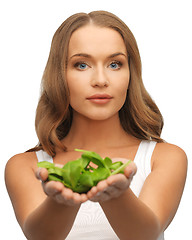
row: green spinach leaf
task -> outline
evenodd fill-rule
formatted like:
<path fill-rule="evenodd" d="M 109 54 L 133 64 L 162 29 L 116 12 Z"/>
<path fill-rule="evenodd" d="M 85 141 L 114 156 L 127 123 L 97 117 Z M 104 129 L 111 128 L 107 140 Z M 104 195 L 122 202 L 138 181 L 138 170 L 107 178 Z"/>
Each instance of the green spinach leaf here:
<path fill-rule="evenodd" d="M 124 168 L 131 162 L 130 160 L 124 164 L 120 161 L 113 163 L 111 159 L 108 157 L 103 158 L 98 154 L 94 152 L 78 149 L 74 150 L 82 152 L 81 158 L 76 160 L 67 162 L 62 168 L 57 167 L 52 163 L 44 161 L 37 163 L 38 167 L 45 168 L 48 170 L 48 181 L 59 181 L 63 183 L 65 187 L 71 188 L 74 192 L 83 193 L 87 193 L 92 187 L 97 185 L 99 181 L 103 180 L 107 178 L 112 175 L 124 172 Z M 95 168 L 91 166 L 91 163 L 94 163 L 97 167 Z"/>

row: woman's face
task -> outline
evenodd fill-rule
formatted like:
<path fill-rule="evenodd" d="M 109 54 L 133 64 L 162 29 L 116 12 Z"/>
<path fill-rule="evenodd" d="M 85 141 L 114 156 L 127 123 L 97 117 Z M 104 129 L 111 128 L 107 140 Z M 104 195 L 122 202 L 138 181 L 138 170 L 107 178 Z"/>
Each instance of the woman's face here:
<path fill-rule="evenodd" d="M 123 40 L 120 34 L 116 31 L 109 28 L 99 27 L 90 24 L 75 31 L 72 35 L 69 44 L 68 55 L 67 76 L 66 74 L 70 95 L 70 104 L 73 109 L 74 116 L 82 116 L 94 120 L 105 120 L 112 117 L 117 114 L 125 102 L 129 81 L 129 71 L 127 51 Z"/>

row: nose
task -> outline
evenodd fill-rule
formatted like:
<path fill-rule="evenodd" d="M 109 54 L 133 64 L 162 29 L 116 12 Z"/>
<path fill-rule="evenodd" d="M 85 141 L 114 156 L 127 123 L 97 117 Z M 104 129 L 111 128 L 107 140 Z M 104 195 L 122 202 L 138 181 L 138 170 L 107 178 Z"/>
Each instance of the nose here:
<path fill-rule="evenodd" d="M 92 87 L 107 87 L 109 84 L 108 78 L 104 68 L 103 66 L 100 66 L 96 68 L 95 69 L 93 72 L 91 83 Z"/>

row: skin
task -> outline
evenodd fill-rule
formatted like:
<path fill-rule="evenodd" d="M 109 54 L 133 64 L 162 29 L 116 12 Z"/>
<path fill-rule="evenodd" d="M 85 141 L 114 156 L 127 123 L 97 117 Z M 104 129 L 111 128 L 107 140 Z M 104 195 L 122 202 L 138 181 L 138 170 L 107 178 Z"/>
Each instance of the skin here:
<path fill-rule="evenodd" d="M 35 153 L 25 153 L 16 155 L 8 161 L 5 172 L 6 185 L 19 223 L 27 239 L 64 239 L 69 233 L 81 204 L 88 200 L 99 202 L 111 225 L 120 239 L 155 240 L 161 232 L 165 230 L 173 218 L 179 205 L 185 183 L 187 168 L 187 158 L 183 150 L 174 145 L 166 143 L 157 143 L 151 159 L 151 171 L 144 184 L 139 197 L 136 197 L 129 187 L 132 180 L 137 170 L 134 162 L 127 166 L 124 174 L 118 174 L 100 182 L 86 194 L 75 193 L 65 187 L 59 182 L 45 182 L 48 175 L 46 169 L 37 169 L 37 159 Z M 69 53 L 67 73 L 67 80 L 70 92 L 70 103 L 73 109 L 73 121 L 69 133 L 62 142 L 68 147 L 68 152 L 63 152 L 58 149 L 53 163 L 64 165 L 68 161 L 80 158 L 80 153 L 72 150 L 76 148 L 91 150 L 99 153 L 102 157 L 109 156 L 113 161 L 130 159 L 134 160 L 140 141 L 132 136 L 124 132 L 119 121 L 118 112 L 124 102 L 129 84 L 129 69 L 125 46 L 120 34 L 109 28 L 100 28 L 91 24 L 74 31 L 69 44 Z M 106 103 L 99 104 L 86 99 L 96 93 L 108 93 L 112 98 Z M 16 181 L 22 177 L 23 181 Z"/>
<path fill-rule="evenodd" d="M 67 74 L 68 84 L 70 91 L 70 103 L 74 111 L 76 119 L 82 116 L 91 120 L 103 120 L 108 119 L 114 116 L 118 117 L 118 112 L 125 102 L 129 81 L 129 71 L 126 48 L 122 38 L 116 31 L 107 28 L 107 30 L 95 27 L 84 27 L 76 31 L 71 38 L 69 46 L 69 57 Z M 86 98 L 98 93 L 104 93 L 109 94 L 112 98 L 108 104 L 96 104 L 91 102 Z M 102 39 L 93 38 L 98 34 L 102 34 Z M 103 52 L 98 50 L 98 46 L 102 46 Z M 86 37 L 84 37 L 88 30 L 90 33 Z M 109 42 L 109 37 L 111 38 L 110 43 Z"/>

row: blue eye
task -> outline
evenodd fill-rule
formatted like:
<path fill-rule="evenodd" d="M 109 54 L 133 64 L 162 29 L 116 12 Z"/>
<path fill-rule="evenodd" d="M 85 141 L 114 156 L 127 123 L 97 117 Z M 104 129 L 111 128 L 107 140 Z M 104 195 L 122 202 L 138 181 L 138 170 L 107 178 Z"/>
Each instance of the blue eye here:
<path fill-rule="evenodd" d="M 81 62 L 77 62 L 74 66 L 76 68 L 80 70 L 84 70 L 89 66 L 85 63 Z"/>
<path fill-rule="evenodd" d="M 84 69 L 88 66 L 84 63 L 81 63 L 79 66 L 80 69 Z"/>
<path fill-rule="evenodd" d="M 110 68 L 115 70 L 120 69 L 120 68 L 122 65 L 122 63 L 120 62 L 113 62 L 109 65 L 110 67 Z"/>

